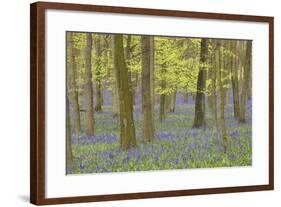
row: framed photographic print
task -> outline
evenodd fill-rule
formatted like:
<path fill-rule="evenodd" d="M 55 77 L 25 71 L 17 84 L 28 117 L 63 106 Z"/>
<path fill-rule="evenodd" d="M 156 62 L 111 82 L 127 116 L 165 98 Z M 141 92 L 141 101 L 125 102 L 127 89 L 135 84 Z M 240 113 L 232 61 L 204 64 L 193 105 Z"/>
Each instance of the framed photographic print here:
<path fill-rule="evenodd" d="M 31 4 L 30 62 L 31 92 L 30 110 L 31 126 L 30 132 L 31 136 L 30 155 L 31 162 L 30 187 L 31 202 L 38 205 L 162 197 L 268 190 L 274 189 L 273 124 L 273 17 L 149 9 L 41 2 Z"/>

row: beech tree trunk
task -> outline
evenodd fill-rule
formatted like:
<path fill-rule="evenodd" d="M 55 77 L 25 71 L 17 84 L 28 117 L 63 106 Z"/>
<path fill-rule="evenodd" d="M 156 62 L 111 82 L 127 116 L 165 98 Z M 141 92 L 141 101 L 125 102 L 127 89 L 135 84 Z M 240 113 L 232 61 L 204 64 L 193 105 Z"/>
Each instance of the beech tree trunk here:
<path fill-rule="evenodd" d="M 245 123 L 246 121 L 246 110 L 248 94 L 249 80 L 249 76 L 251 72 L 252 53 L 252 43 L 251 41 L 247 41 L 246 44 L 246 52 L 244 66 L 243 77 L 243 81 L 241 98 L 240 113 L 239 122 L 241 123 Z"/>
<path fill-rule="evenodd" d="M 73 34 L 74 33 L 71 32 L 67 33 L 67 39 L 69 51 L 70 60 L 68 66 L 68 72 L 69 88 L 69 92 L 73 109 L 72 107 L 73 113 L 73 127 L 74 133 L 75 135 L 79 135 L 81 127 L 80 122 L 80 108 L 79 104 L 77 88 L 76 81 L 76 70 L 75 51 L 76 53 L 74 46 Z"/>
<path fill-rule="evenodd" d="M 165 112 L 175 112 L 176 95 L 176 93 L 178 92 L 174 91 L 176 92 L 172 92 L 172 93 L 165 96 Z"/>
<path fill-rule="evenodd" d="M 66 98 L 66 158 L 66 166 L 69 167 L 71 166 L 73 162 L 73 158 L 71 142 L 71 126 L 70 115 L 69 104 L 68 95 L 68 91 L 67 89 Z"/>
<path fill-rule="evenodd" d="M 142 60 L 142 73 L 141 71 L 142 79 L 141 77 L 142 84 L 141 82 L 142 88 L 142 99 L 143 119 L 143 124 L 142 135 L 143 141 L 152 141 L 154 134 L 152 114 L 153 110 L 152 111 L 152 106 L 151 85 L 151 55 L 151 48 L 150 37 L 146 36 L 142 36 L 141 39 Z"/>
<path fill-rule="evenodd" d="M 231 58 L 231 77 L 232 89 L 233 103 L 234 117 L 237 118 L 238 118 L 240 113 L 239 100 L 239 93 L 238 70 L 237 57 L 234 56 L 234 57 Z M 232 41 L 231 46 L 232 44 L 231 48 L 234 54 L 235 55 L 236 55 L 236 42 L 234 41 Z"/>
<path fill-rule="evenodd" d="M 249 78 L 248 93 L 248 100 L 251 100 L 252 98 L 252 69 L 249 74 Z"/>
<path fill-rule="evenodd" d="M 225 123 L 225 111 L 224 113 L 225 107 L 225 90 L 223 86 L 224 86 L 223 77 L 222 77 L 225 72 L 223 71 L 222 64 L 223 60 L 222 59 L 222 55 L 221 46 L 219 42 L 218 41 L 217 48 L 218 48 L 216 53 L 217 58 L 216 58 L 218 65 L 217 72 L 218 70 L 218 78 L 220 97 L 220 122 L 221 136 L 224 149 L 224 152 L 228 151 L 227 150 L 227 135 Z"/>
<path fill-rule="evenodd" d="M 183 96 L 183 102 L 187 104 L 188 103 L 189 95 L 188 93 L 184 93 Z"/>
<path fill-rule="evenodd" d="M 152 36 L 150 36 L 150 67 L 150 81 L 151 97 L 152 113 L 152 117 L 153 123 L 152 121 L 153 127 L 154 130 L 154 116 L 155 100 L 154 83 L 154 70 L 155 70 L 154 66 L 155 62 L 154 63 L 155 59 L 154 61 L 155 56 L 154 43 L 154 37 Z"/>
<path fill-rule="evenodd" d="M 118 87 L 115 73 L 116 75 L 115 67 L 113 67 L 113 72 L 112 89 L 112 117 L 115 118 L 119 118 L 119 102 Z M 109 44 L 111 48 L 112 49 L 108 51 L 109 58 L 108 59 L 112 58 L 113 44 L 113 35 L 110 35 L 109 38 Z"/>
<path fill-rule="evenodd" d="M 194 92 L 191 93 L 192 99 L 194 102 L 196 99 L 196 93 Z"/>
<path fill-rule="evenodd" d="M 171 102 L 171 94 L 167 94 L 166 96 L 165 94 L 165 107 L 164 105 L 165 109 L 165 113 L 166 113 L 170 112 Z"/>
<path fill-rule="evenodd" d="M 116 77 L 115 76 L 113 81 L 112 96 L 112 114 L 113 118 L 118 118 L 119 116 L 119 100 L 118 89 Z"/>
<path fill-rule="evenodd" d="M 196 128 L 203 127 L 205 124 L 205 89 L 206 73 L 206 69 L 205 65 L 207 62 L 208 46 L 207 39 L 202 39 L 201 42 L 200 61 L 201 65 L 199 71 L 197 83 L 197 90 L 195 104 L 195 114 L 193 127 Z"/>
<path fill-rule="evenodd" d="M 211 58 L 211 66 L 209 70 L 210 78 L 212 80 L 211 83 L 211 93 L 210 97 L 211 107 L 210 106 L 212 113 L 212 124 L 215 129 L 217 129 L 217 133 L 219 134 L 220 133 L 219 130 L 217 112 L 217 71 L 218 65 L 217 67 L 218 62 L 216 60 L 216 54 L 213 54 Z M 212 43 L 216 51 L 216 41 L 215 41 Z"/>
<path fill-rule="evenodd" d="M 207 79 L 213 81 L 212 76 L 212 68 L 214 63 L 212 62 L 212 58 L 210 55 L 210 67 L 208 68 L 207 75 Z M 207 95 L 207 103 L 209 108 L 212 109 L 213 105 L 212 107 L 212 94 L 210 91 Z M 212 85 L 209 85 L 209 88 L 207 88 L 207 91 L 212 90 Z"/>
<path fill-rule="evenodd" d="M 128 76 L 129 90 L 131 94 L 132 100 L 132 104 L 133 102 L 132 106 L 133 108 L 134 102 L 134 95 L 133 95 L 134 93 L 134 89 L 132 79 L 132 72 L 130 70 L 131 53 L 131 39 L 132 41 L 131 35 L 127 35 L 127 41 L 125 51 L 125 55 L 127 64 L 128 72 Z"/>
<path fill-rule="evenodd" d="M 96 74 L 97 78 L 96 83 L 96 98 L 95 111 L 98 112 L 102 112 L 102 104 L 103 100 L 102 93 L 102 88 L 101 81 L 102 81 L 100 77 L 101 63 L 102 53 L 101 44 L 101 40 L 99 35 L 97 35 L 95 39 L 96 53 L 96 66 L 97 64 L 96 70 Z"/>
<path fill-rule="evenodd" d="M 92 34 L 88 33 L 86 35 L 85 60 L 85 66 L 86 80 L 85 84 L 86 92 L 86 132 L 87 136 L 93 136 L 94 134 L 94 117 L 93 102 L 92 75 Z"/>
<path fill-rule="evenodd" d="M 175 112 L 176 103 L 176 99 L 177 91 L 176 91 L 172 93 L 171 99 L 171 103 L 170 112 Z"/>
<path fill-rule="evenodd" d="M 160 94 L 160 99 L 159 114 L 159 119 L 161 123 L 165 118 L 165 107 L 166 95 L 164 94 Z M 160 84 L 160 87 L 164 89 L 166 86 L 166 84 L 164 80 L 162 80 Z"/>
<path fill-rule="evenodd" d="M 113 35 L 113 51 L 114 65 L 116 74 L 116 78 L 118 87 L 120 114 L 120 147 L 126 150 L 136 145 L 135 127 L 134 124 L 132 108 L 132 99 L 131 94 L 129 90 L 128 76 L 128 72 L 125 61 L 123 43 L 123 35 Z"/>

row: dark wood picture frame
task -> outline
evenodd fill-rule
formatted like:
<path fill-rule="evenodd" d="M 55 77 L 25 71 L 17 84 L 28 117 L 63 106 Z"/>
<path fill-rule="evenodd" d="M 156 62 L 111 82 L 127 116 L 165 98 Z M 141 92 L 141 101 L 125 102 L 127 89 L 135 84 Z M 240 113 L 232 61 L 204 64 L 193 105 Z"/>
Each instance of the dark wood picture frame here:
<path fill-rule="evenodd" d="M 136 8 L 118 7 L 102 6 L 78 4 L 37 2 L 30 5 L 30 96 L 30 165 L 30 202 L 37 205 L 90 202 L 116 200 L 164 197 L 210 194 L 227 193 L 253 191 L 274 190 L 274 87 L 274 69 L 273 71 L 274 63 L 274 36 L 274 18 L 272 17 L 229 14 L 208 13 L 181 11 Z M 269 24 L 269 117 L 269 183 L 266 185 L 259 185 L 230 187 L 201 189 L 191 190 L 184 190 L 149 192 L 118 194 L 113 194 L 86 196 L 55 198 L 46 198 L 45 195 L 45 99 L 45 11 L 48 9 L 82 11 L 90 11 L 111 13 L 134 14 L 143 15 L 185 17 L 192 18 L 241 21 L 256 22 L 264 22 Z"/>

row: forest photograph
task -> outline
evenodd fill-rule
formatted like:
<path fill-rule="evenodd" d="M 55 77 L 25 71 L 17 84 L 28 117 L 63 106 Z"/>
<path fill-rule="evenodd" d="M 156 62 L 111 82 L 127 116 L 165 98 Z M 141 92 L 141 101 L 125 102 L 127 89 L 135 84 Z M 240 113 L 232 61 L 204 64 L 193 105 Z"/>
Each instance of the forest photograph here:
<path fill-rule="evenodd" d="M 252 40 L 203 38 L 98 33 L 67 31 L 66 36 L 66 166 L 66 174 L 104 173 L 161 170 L 181 170 L 201 168 L 216 168 L 252 166 Z"/>

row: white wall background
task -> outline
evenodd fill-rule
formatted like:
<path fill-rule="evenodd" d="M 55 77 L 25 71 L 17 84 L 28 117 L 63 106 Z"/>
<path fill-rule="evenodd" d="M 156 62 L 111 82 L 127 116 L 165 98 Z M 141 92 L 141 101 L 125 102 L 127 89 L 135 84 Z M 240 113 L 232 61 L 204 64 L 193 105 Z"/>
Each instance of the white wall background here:
<path fill-rule="evenodd" d="M 1 23 L 0 41 L 0 141 L 0 206 L 10 207 L 23 206 L 32 206 L 28 203 L 29 197 L 29 4 L 33 1 L 13 0 L 1 1 L 0 14 L 0 25 Z M 185 0 L 159 0 L 155 1 L 149 0 L 133 0 L 129 1 L 123 0 L 92 0 L 76 1 L 68 0 L 67 2 L 120 6 L 140 7 L 211 12 L 232 13 L 255 15 L 266 15 L 275 17 L 275 191 L 226 194 L 169 198 L 106 202 L 96 203 L 65 205 L 68 206 L 97 206 L 101 207 L 116 206 L 165 206 L 214 206 L 218 207 L 223 206 L 233 207 L 242 206 L 280 206 L 281 196 L 281 171 L 280 167 L 281 155 L 280 142 L 279 138 L 281 134 L 280 128 L 281 102 L 281 80 L 278 82 L 281 76 L 280 66 L 281 48 L 281 17 L 279 1 L 275 0 Z M 60 0 L 62 3 L 66 0 Z"/>

